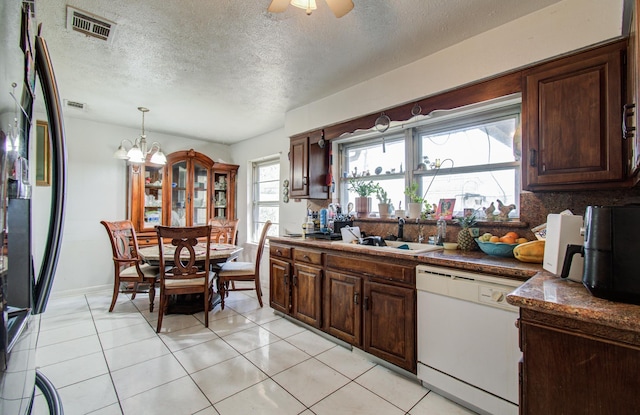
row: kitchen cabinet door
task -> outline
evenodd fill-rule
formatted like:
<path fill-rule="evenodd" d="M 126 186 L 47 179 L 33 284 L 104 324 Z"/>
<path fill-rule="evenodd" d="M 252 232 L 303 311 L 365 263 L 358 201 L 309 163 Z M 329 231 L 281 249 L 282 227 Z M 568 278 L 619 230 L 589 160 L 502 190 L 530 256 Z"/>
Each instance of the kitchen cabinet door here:
<path fill-rule="evenodd" d="M 291 263 L 272 258 L 270 260 L 270 283 L 269 287 L 270 303 L 271 308 L 286 314 L 289 314 L 290 306 L 290 275 Z"/>
<path fill-rule="evenodd" d="M 364 328 L 363 349 L 368 352 L 396 365 L 414 373 L 416 369 L 416 323 L 415 319 L 416 311 L 416 293 L 413 289 L 370 281 L 365 281 L 363 302 L 364 314 Z"/>
<path fill-rule="evenodd" d="M 295 264 L 294 269 L 292 293 L 292 300 L 293 304 L 292 313 L 293 317 L 305 323 L 315 327 L 320 328 L 321 324 L 321 302 L 322 276 L 323 272 L 321 268 L 303 265 Z"/>
<path fill-rule="evenodd" d="M 524 190 L 581 190 L 624 185 L 627 174 L 625 159 L 626 149 L 622 141 L 621 125 L 622 117 L 623 63 L 627 41 L 621 41 L 537 66 L 524 72 L 522 123 L 523 127 L 522 148 L 522 180 Z"/>
<path fill-rule="evenodd" d="M 290 151 L 289 155 L 290 163 L 290 197 L 295 198 L 322 199 L 325 200 L 329 197 L 329 188 L 326 184 L 326 176 L 329 167 L 328 162 L 328 153 L 326 147 L 322 147 L 318 144 L 322 139 L 322 131 L 311 133 L 300 136 L 292 137 L 290 141 Z"/>
<path fill-rule="evenodd" d="M 640 394 L 636 393 L 640 385 L 638 374 L 639 351 L 637 340 L 626 331 L 623 335 L 631 344 L 608 339 L 608 329 L 590 323 L 570 322 L 565 324 L 554 316 L 537 315 L 552 324 L 541 323 L 537 318 L 531 319 L 523 316 L 520 321 L 521 341 L 523 356 L 521 368 L 521 390 L 520 415 L 556 414 L 625 415 L 637 414 L 640 406 Z M 558 326 L 575 326 L 575 330 L 564 329 Z"/>
<path fill-rule="evenodd" d="M 350 344 L 358 346 L 361 344 L 361 322 L 362 310 L 361 306 L 362 298 L 362 281 L 360 277 L 333 271 L 326 271 L 323 294 L 324 302 L 324 322 L 323 327 L 326 332 Z"/>

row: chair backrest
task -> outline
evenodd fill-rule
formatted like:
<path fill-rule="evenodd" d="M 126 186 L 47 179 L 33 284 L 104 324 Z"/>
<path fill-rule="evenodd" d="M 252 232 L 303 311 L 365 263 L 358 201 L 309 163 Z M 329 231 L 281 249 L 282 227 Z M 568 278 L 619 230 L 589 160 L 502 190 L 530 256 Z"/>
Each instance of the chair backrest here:
<path fill-rule="evenodd" d="M 229 244 L 236 245 L 236 237 L 238 224 L 239 220 L 211 219 L 209 222 L 212 228 L 212 242 Z"/>
<path fill-rule="evenodd" d="M 113 258 L 116 266 L 120 266 L 125 267 L 140 261 L 138 254 L 138 245 L 135 230 L 131 221 L 127 220 L 111 222 L 104 220 L 100 222 L 105 228 L 109 236 L 112 249 Z M 123 261 L 125 260 L 130 260 L 130 262 Z"/>
<path fill-rule="evenodd" d="M 260 264 L 263 253 L 263 250 L 266 242 L 267 236 L 268 231 L 273 222 L 267 220 L 264 224 L 259 241 L 257 249 L 255 264 L 255 275 L 259 275 Z"/>
<path fill-rule="evenodd" d="M 161 279 L 189 279 L 193 278 L 206 277 L 208 273 L 210 261 L 211 225 L 206 226 L 186 227 L 173 227 L 157 226 L 156 228 L 158 239 Z M 198 241 L 199 238 L 206 241 L 203 243 Z M 164 242 L 170 240 L 170 245 Z"/>

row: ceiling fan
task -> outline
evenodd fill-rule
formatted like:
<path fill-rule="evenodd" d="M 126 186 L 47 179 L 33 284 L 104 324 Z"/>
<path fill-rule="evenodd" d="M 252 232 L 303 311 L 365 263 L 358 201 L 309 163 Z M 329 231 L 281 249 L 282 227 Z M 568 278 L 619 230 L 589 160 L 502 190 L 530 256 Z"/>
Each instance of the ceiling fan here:
<path fill-rule="evenodd" d="M 306 10 L 307 15 L 311 15 L 312 11 L 317 9 L 316 0 L 272 0 L 267 10 L 272 13 L 277 13 L 284 12 L 289 4 L 302 9 Z M 344 16 L 354 8 L 353 0 L 326 0 L 329 7 L 337 18 Z"/>

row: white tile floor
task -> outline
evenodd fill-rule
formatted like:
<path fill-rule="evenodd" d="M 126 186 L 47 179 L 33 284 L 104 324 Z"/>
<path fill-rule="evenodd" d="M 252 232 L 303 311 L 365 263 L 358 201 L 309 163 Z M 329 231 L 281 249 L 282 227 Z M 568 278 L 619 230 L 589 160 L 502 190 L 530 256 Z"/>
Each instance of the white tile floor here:
<path fill-rule="evenodd" d="M 289 414 L 409 414 L 416 415 L 473 414 L 467 410 L 424 388 L 419 384 L 402 376 L 273 313 L 267 304 L 261 310 L 253 292 L 232 292 L 223 312 L 218 305 L 210 314 L 209 328 L 204 327 L 202 314 L 165 316 L 161 334 L 155 334 L 156 312 L 148 313 L 148 296 L 140 295 L 133 301 L 121 293 L 113 313 L 108 313 L 110 292 L 51 300 L 42 318 L 37 353 L 38 366 L 57 388 L 63 402 L 65 415 L 88 414 L 101 415 L 124 414 L 140 415 Z M 48 413 L 44 398 L 37 396 L 32 414 L 39 415 Z"/>

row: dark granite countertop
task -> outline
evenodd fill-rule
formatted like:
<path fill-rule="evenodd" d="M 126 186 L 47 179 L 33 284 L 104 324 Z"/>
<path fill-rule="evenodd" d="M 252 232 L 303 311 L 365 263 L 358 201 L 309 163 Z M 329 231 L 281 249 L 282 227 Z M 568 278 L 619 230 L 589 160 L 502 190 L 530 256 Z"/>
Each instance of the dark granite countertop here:
<path fill-rule="evenodd" d="M 636 332 L 640 332 L 640 306 L 610 301 L 593 296 L 589 292 L 582 284 L 568 280 L 562 279 L 546 271 L 542 271 L 527 281 L 513 292 L 507 296 L 508 303 L 516 306 L 559 316 Z"/>
<path fill-rule="evenodd" d="M 271 237 L 270 242 L 275 243 L 281 243 L 324 250 L 338 251 L 371 255 L 382 255 L 386 257 L 411 261 L 416 265 L 425 264 L 462 269 L 468 271 L 488 273 L 494 275 L 525 281 L 542 270 L 541 264 L 535 264 L 525 263 L 512 258 L 503 258 L 488 255 L 480 251 L 467 252 L 458 250 L 442 250 L 420 253 L 414 253 L 408 251 L 389 249 L 383 251 L 376 247 L 371 247 L 360 245 L 351 245 L 327 240 L 307 238 L 306 239 L 290 237 Z"/>

